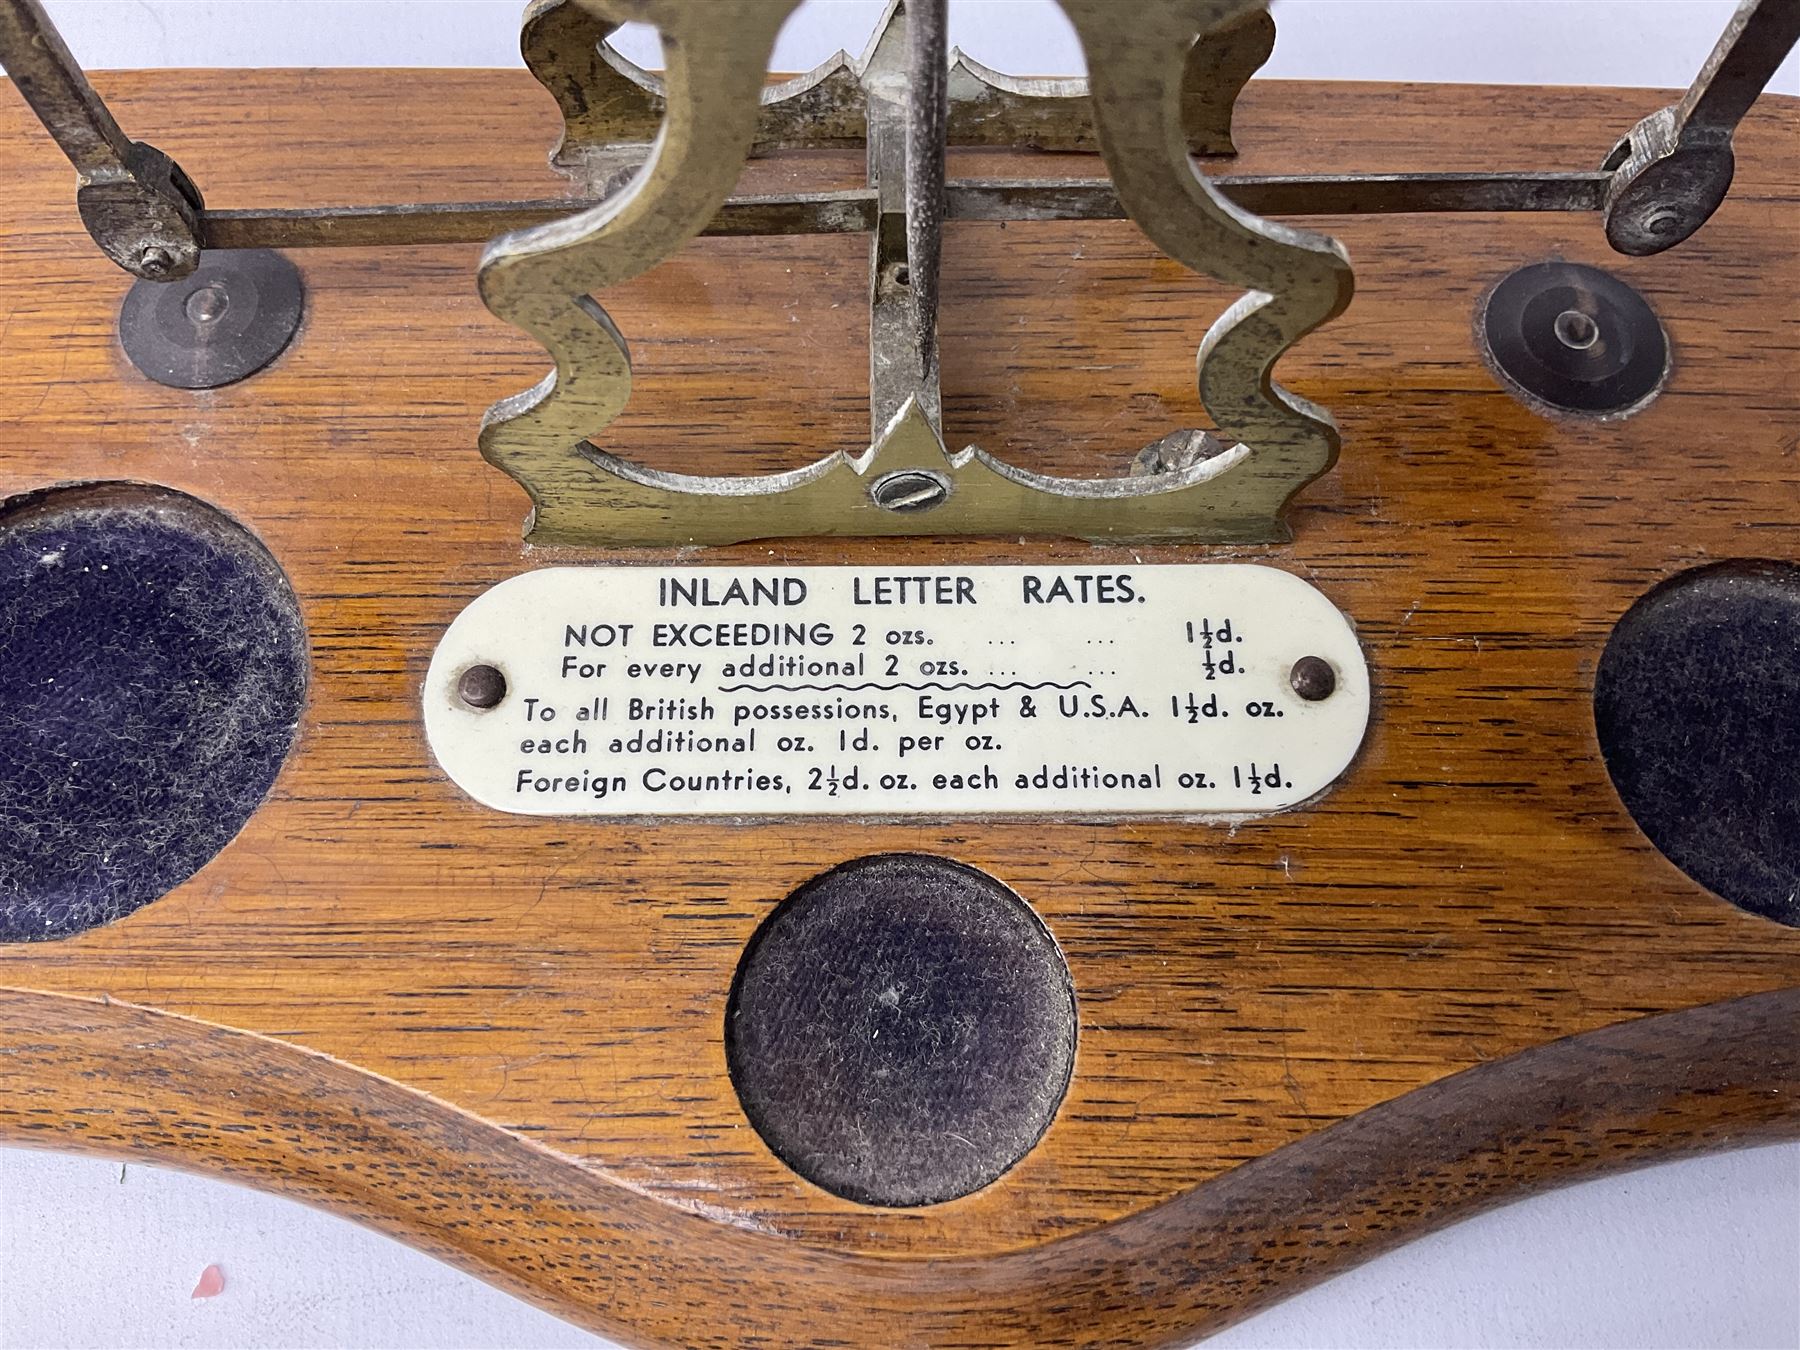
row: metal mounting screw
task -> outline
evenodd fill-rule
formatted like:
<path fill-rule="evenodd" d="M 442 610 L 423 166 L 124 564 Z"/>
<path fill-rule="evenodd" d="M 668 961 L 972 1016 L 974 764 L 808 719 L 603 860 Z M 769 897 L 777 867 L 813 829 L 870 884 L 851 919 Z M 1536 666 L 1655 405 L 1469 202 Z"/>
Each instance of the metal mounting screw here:
<path fill-rule="evenodd" d="M 1331 696 L 1336 687 L 1337 679 L 1335 671 L 1329 662 L 1322 658 L 1310 655 L 1300 658 L 1291 669 L 1289 679 L 1291 686 L 1299 697 L 1310 702 L 1321 701 Z"/>
<path fill-rule="evenodd" d="M 945 476 L 926 470 L 900 470 L 884 475 L 869 487 L 870 500 L 883 509 L 899 513 L 921 512 L 940 506 L 951 494 L 951 484 Z"/>
<path fill-rule="evenodd" d="M 506 676 L 496 667 L 488 664 L 477 664 L 463 671 L 457 682 L 457 696 L 469 707 L 479 710 L 492 709 L 503 700 L 507 692 Z"/>

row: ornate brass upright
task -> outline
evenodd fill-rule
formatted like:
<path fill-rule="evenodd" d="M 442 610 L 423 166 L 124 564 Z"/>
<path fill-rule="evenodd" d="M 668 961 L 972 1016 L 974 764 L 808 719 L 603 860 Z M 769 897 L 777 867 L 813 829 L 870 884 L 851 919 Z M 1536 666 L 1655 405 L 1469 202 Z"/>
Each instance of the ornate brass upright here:
<path fill-rule="evenodd" d="M 1267 541 L 1285 537 L 1284 504 L 1334 462 L 1338 440 L 1329 415 L 1275 385 L 1272 369 L 1287 347 L 1346 307 L 1352 287 L 1348 258 L 1334 241 L 1255 217 L 1222 196 L 1193 165 L 1191 150 L 1229 147 L 1229 104 L 1201 90 L 1237 92 L 1269 53 L 1273 29 L 1259 0 L 1156 0 L 1119 25 L 1113 0 L 1064 0 L 1092 71 L 1089 81 L 1011 81 L 956 54 L 947 81 L 928 80 L 906 60 L 908 15 L 897 2 L 861 61 L 840 57 L 786 85 L 767 86 L 771 45 L 797 0 L 541 0 L 528 13 L 523 42 L 528 64 L 557 96 L 567 123 L 557 161 L 593 182 L 626 181 L 592 209 L 494 240 L 480 264 L 481 293 L 492 312 L 534 334 L 556 362 L 539 385 L 492 408 L 483 427 L 482 453 L 526 486 L 535 504 L 527 538 L 537 543 L 670 545 L 810 534 L 1055 534 L 1093 539 Z M 938 429 L 937 373 L 931 351 L 935 286 L 914 283 L 904 296 L 905 228 L 941 230 L 943 203 L 918 189 L 925 167 L 894 147 L 909 112 L 935 128 L 938 163 L 950 141 L 1099 147 L 1121 204 L 1155 244 L 1185 266 L 1248 289 L 1199 344 L 1198 392 L 1218 434 L 1174 433 L 1144 474 L 1072 480 L 1006 466 L 974 446 L 948 454 Z M 876 209 L 871 325 L 874 444 L 860 453 L 837 452 L 794 472 L 699 478 L 641 467 L 592 443 L 630 397 L 631 365 L 625 341 L 594 295 L 666 259 L 708 224 L 756 149 L 866 141 Z M 654 23 L 665 36 L 670 68 L 657 82 L 603 46 L 615 27 L 633 19 Z M 916 107 L 922 89 L 947 86 L 943 108 Z M 661 129 L 640 166 L 644 133 L 659 112 Z M 892 310 L 909 302 L 915 324 L 892 323 Z"/>

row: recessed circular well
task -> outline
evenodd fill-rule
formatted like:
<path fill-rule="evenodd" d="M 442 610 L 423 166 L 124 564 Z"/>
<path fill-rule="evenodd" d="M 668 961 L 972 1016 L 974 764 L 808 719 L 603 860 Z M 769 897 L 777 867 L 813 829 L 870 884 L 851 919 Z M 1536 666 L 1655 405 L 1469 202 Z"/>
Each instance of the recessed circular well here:
<path fill-rule="evenodd" d="M 307 684 L 306 634 L 294 595 L 276 562 L 255 537 L 219 511 L 179 492 L 130 484 L 100 484 L 33 493 L 0 506 L 0 942 L 59 938 L 120 918 L 185 881 L 236 835 L 267 793 L 296 734 Z"/>
<path fill-rule="evenodd" d="M 778 1157 L 820 1187 L 860 1203 L 894 1207 L 932 1204 L 968 1194 L 994 1181 L 1027 1154 L 1050 1124 L 1070 1081 L 1076 1037 L 1075 999 L 1066 961 L 1044 924 L 1016 893 L 982 872 L 933 855 L 887 854 L 856 859 L 814 878 L 781 904 L 753 935 L 739 966 L 727 1013 L 726 1042 L 731 1078 L 751 1122 Z"/>
<path fill-rule="evenodd" d="M 1787 925 L 1800 926 L 1800 566 L 1783 562 L 1737 560 L 1685 572 L 1647 593 L 1617 623 L 1596 670 L 1595 725 L 1607 768 L 1624 804 L 1652 843 L 1689 877 L 1735 905 Z"/>

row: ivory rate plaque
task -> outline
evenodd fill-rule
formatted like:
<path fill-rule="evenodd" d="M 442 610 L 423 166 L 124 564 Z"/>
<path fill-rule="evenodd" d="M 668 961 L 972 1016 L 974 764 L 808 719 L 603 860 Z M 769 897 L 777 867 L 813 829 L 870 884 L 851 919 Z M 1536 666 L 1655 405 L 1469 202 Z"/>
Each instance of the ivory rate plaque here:
<path fill-rule="evenodd" d="M 1346 769 L 1363 738 L 1369 714 L 1369 673 L 1350 623 L 1320 592 L 1291 574 L 1256 564 L 1101 567 L 990 566 L 935 569 L 598 566 L 548 569 L 516 576 L 480 596 L 453 621 L 434 654 L 423 693 L 426 735 L 446 774 L 474 799 L 495 810 L 532 815 L 695 816 L 1241 815 L 1282 810 L 1321 793 Z"/>

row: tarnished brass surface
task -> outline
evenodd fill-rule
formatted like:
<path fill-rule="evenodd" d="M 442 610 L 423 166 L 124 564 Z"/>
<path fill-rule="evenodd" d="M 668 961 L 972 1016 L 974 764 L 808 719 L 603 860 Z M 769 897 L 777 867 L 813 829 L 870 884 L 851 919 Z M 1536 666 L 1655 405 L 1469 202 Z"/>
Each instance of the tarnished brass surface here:
<path fill-rule="evenodd" d="M 1088 56 L 1099 139 L 1121 203 L 1150 239 L 1170 257 L 1197 271 L 1249 289 L 1209 330 L 1198 351 L 1200 396 L 1222 439 L 1243 443 L 1251 453 L 1212 481 L 1213 491 L 1230 500 L 1229 516 L 1247 536 L 1282 537 L 1279 514 L 1291 495 L 1330 468 L 1340 441 L 1328 413 L 1274 384 L 1271 371 L 1282 354 L 1301 337 L 1343 311 L 1354 290 L 1348 255 L 1333 239 L 1254 217 L 1222 196 L 1190 163 L 1182 126 L 1183 55 L 1194 37 L 1248 9 L 1247 0 L 1179 0 L 1138 8 L 1131 23 L 1120 23 L 1114 0 L 1062 0 Z"/>
<path fill-rule="evenodd" d="M 1037 474 L 1002 463 L 975 447 L 948 454 L 918 403 L 908 400 L 873 447 L 859 455 L 839 453 L 794 472 L 721 478 L 683 475 L 645 468 L 585 447 L 582 454 L 591 471 L 605 473 L 604 538 L 614 545 L 724 544 L 766 537 L 1014 534 L 1074 537 L 1097 541 L 1179 539 L 1201 534 L 1223 543 L 1266 540 L 1268 520 L 1243 512 L 1241 492 L 1219 489 L 1240 474 L 1250 455 L 1240 446 L 1157 473 L 1099 479 L 1068 479 Z M 540 544 L 592 545 L 597 537 L 589 520 L 577 520 L 573 529 L 541 516 L 530 537 Z M 894 498 L 881 490 L 891 484 L 912 486 L 913 498 Z"/>
<path fill-rule="evenodd" d="M 521 33 L 521 52 L 526 66 L 558 102 L 565 125 L 551 162 L 592 187 L 655 137 L 667 105 L 666 81 L 618 53 L 607 41 L 621 23 L 581 0 L 531 0 Z M 949 143 L 1087 152 L 1097 148 L 1087 81 L 1079 78 L 1010 75 L 991 69 L 958 50 L 951 53 L 948 81 Z M 811 71 L 764 89 L 752 152 L 862 145 L 866 126 L 866 91 L 860 76 L 875 41 L 858 60 L 841 51 Z M 1267 11 L 1258 5 L 1184 49 L 1183 120 L 1193 154 L 1218 155 L 1232 153 L 1232 114 L 1239 92 L 1274 50 L 1275 26 Z M 877 26 L 877 39 L 895 18 L 896 2 Z"/>
<path fill-rule="evenodd" d="M 618 195 L 564 220 L 499 237 L 485 251 L 478 273 L 481 296 L 492 312 L 532 333 L 553 355 L 557 367 L 534 388 L 496 404 L 485 417 L 480 440 L 482 455 L 524 484 L 534 501 L 533 532 L 539 537 L 608 537 L 607 509 L 614 503 L 606 476 L 585 467 L 575 452 L 588 435 L 617 416 L 630 394 L 632 369 L 624 340 L 592 293 L 645 272 L 703 229 L 728 197 L 750 151 L 770 52 L 781 25 L 801 0 L 709 0 L 704 6 L 677 0 L 588 0 L 594 11 L 617 23 L 639 18 L 656 24 L 667 39 L 669 109 L 650 159 Z"/>
<path fill-rule="evenodd" d="M 916 201 L 923 137 L 903 156 L 896 109 L 909 97 L 898 56 L 906 18 L 896 4 L 856 74 L 865 92 L 870 173 L 880 203 L 872 270 L 872 394 L 878 445 L 858 458 L 840 453 L 799 471 L 751 478 L 678 476 L 633 466 L 588 444 L 623 408 L 631 387 L 628 351 L 592 293 L 639 273 L 701 231 L 726 199 L 767 111 L 763 64 L 790 2 L 748 0 L 698 7 L 675 0 L 584 0 L 585 29 L 560 5 L 535 10 L 532 44 L 552 28 L 587 39 L 631 17 L 657 21 L 668 40 L 667 123 L 650 160 L 614 199 L 563 221 L 505 236 L 490 246 L 481 268 L 482 295 L 494 312 L 539 336 L 558 363 L 548 380 L 491 410 L 481 439 L 484 455 L 525 484 L 536 506 L 527 537 L 542 544 L 711 543 L 798 534 L 1024 533 L 1119 539 L 1274 540 L 1285 536 L 1279 513 L 1291 495 L 1331 465 L 1338 443 L 1329 416 L 1274 386 L 1269 371 L 1288 345 L 1344 308 L 1352 289 L 1348 261 L 1333 241 L 1255 218 L 1215 190 L 1190 162 L 1187 128 L 1191 55 L 1222 25 L 1244 32 L 1259 0 L 1173 0 L 1120 25 L 1110 0 L 1067 0 L 1089 61 L 1093 126 L 1123 207 L 1167 254 L 1195 269 L 1251 290 L 1220 319 L 1201 347 L 1199 392 L 1227 450 L 1156 475 L 1110 479 L 1060 479 L 1010 469 L 973 448 L 948 456 L 938 435 L 934 363 L 907 359 L 894 337 L 918 312 L 897 293 L 908 286 L 906 243 Z"/>
<path fill-rule="evenodd" d="M 670 75 L 645 71 L 614 50 L 606 40 L 618 27 L 653 8 L 626 0 L 613 9 L 592 0 L 531 0 L 521 32 L 521 52 L 525 65 L 555 98 L 564 116 L 564 134 L 551 156 L 552 164 L 591 185 L 604 179 L 654 140 L 669 106 Z M 864 125 L 862 98 L 854 62 L 842 52 L 811 71 L 778 84 L 766 85 L 767 52 L 759 76 L 759 103 L 752 142 L 754 151 L 859 145 Z M 695 17 L 729 29 L 731 4 L 707 2 L 693 6 Z"/>

